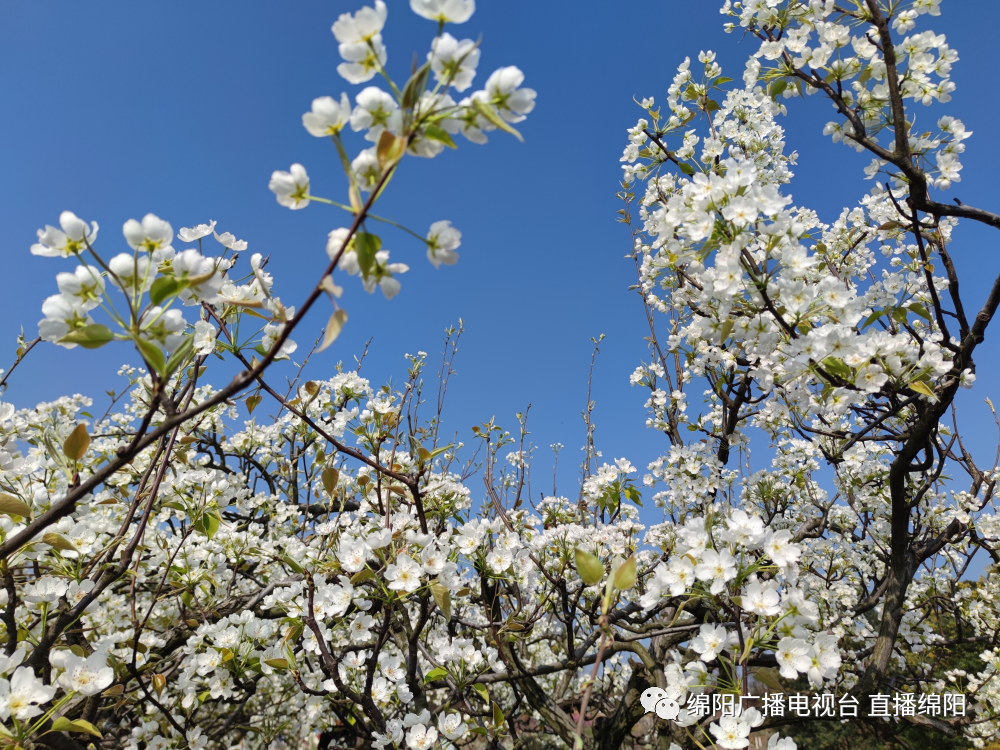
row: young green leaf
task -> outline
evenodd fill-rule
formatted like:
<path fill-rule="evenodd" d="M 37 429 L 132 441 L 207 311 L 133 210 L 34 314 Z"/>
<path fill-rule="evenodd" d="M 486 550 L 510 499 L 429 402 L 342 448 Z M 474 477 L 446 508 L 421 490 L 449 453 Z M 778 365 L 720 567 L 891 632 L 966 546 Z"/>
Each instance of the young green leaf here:
<path fill-rule="evenodd" d="M 474 110 L 497 128 L 515 136 L 518 140 L 523 142 L 523 138 L 520 133 L 502 118 L 492 106 L 488 103 L 473 99 L 472 106 Z"/>
<path fill-rule="evenodd" d="M 427 62 L 418 69 L 410 78 L 404 86 L 401 99 L 401 104 L 403 109 L 411 109 L 420 99 L 426 87 L 431 69 L 431 62 Z"/>
<path fill-rule="evenodd" d="M 451 621 L 451 602 L 449 589 L 442 583 L 436 581 L 430 584 L 430 588 L 433 596 L 446 621 Z"/>
<path fill-rule="evenodd" d="M 430 124 L 424 129 L 423 134 L 427 139 L 437 141 L 452 149 L 457 149 L 457 146 L 449 133 L 438 125 Z"/>
<path fill-rule="evenodd" d="M 405 137 L 397 136 L 387 129 L 382 132 L 379 139 L 376 150 L 376 154 L 380 168 L 383 172 L 389 167 L 395 164 L 404 155 L 406 147 L 406 141 Z"/>
<path fill-rule="evenodd" d="M 80 461 L 83 457 L 90 444 L 90 438 L 85 424 L 78 424 L 65 440 L 62 447 L 64 455 L 72 461 Z"/>
<path fill-rule="evenodd" d="M 574 552 L 577 571 L 586 585 L 593 585 L 599 582 L 602 578 L 605 571 L 604 566 L 597 557 L 578 548 Z"/>
<path fill-rule="evenodd" d="M 254 410 L 259 404 L 261 402 L 262 398 L 260 394 L 253 394 L 255 395 L 248 396 L 246 400 L 246 404 L 248 411 L 248 413 L 252 414 Z"/>
<path fill-rule="evenodd" d="M 732 331 L 734 327 L 734 322 L 731 318 L 724 321 L 720 330 L 720 342 L 725 343 Z"/>
<path fill-rule="evenodd" d="M 355 249 L 358 260 L 358 264 L 364 277 L 367 278 L 375 262 L 376 254 L 381 248 L 381 241 L 378 236 L 364 232 L 358 232 L 355 237 Z"/>
<path fill-rule="evenodd" d="M 104 325 L 98 324 L 92 324 L 72 330 L 60 339 L 58 343 L 75 343 L 86 349 L 94 349 L 102 347 L 114 338 L 112 331 Z"/>
<path fill-rule="evenodd" d="M 135 341 L 136 345 L 144 359 L 151 369 L 161 376 L 164 372 L 166 363 L 162 350 L 156 344 L 136 336 Z"/>
<path fill-rule="evenodd" d="M 159 276 L 153 283 L 150 288 L 149 295 L 151 303 L 155 305 L 159 305 L 182 290 L 186 284 L 174 276 Z"/>
<path fill-rule="evenodd" d="M 187 334 L 182 342 L 172 353 L 165 365 L 164 376 L 169 377 L 182 366 L 184 362 L 193 350 L 193 336 Z"/>
<path fill-rule="evenodd" d="M 96 737 L 102 740 L 102 735 L 92 723 L 82 719 L 71 720 L 65 717 L 59 716 L 52 721 L 51 730 L 58 731 L 85 733 Z"/>
<path fill-rule="evenodd" d="M 376 575 L 371 569 L 366 567 L 351 576 L 350 581 L 352 585 L 357 585 L 367 580 L 375 579 Z"/>
<path fill-rule="evenodd" d="M 348 318 L 346 311 L 342 309 L 338 309 L 333 312 L 329 319 L 325 329 L 323 341 L 316 351 L 321 352 L 330 346 L 337 338 Z"/>
<path fill-rule="evenodd" d="M 618 568 L 614 577 L 614 585 L 617 590 L 622 591 L 630 589 L 635 585 L 637 572 L 635 556 L 631 556 L 623 563 Z"/>
<path fill-rule="evenodd" d="M 77 550 L 74 544 L 61 535 L 55 532 L 46 532 L 42 538 L 42 542 L 59 551 L 65 551 L 76 552 Z"/>
<path fill-rule="evenodd" d="M 850 368 L 841 360 L 835 357 L 826 357 L 822 363 L 824 368 L 830 373 L 842 379 L 847 380 L 851 378 L 852 372 Z"/>
<path fill-rule="evenodd" d="M 0 494 L 0 512 L 9 515 L 15 515 L 27 518 L 32 515 L 31 507 L 16 497 L 6 494 Z"/>
<path fill-rule="evenodd" d="M 439 667 L 430 671 L 425 675 L 424 680 L 426 684 L 445 677 L 449 674 L 446 669 Z"/>
<path fill-rule="evenodd" d="M 337 487 L 339 480 L 339 472 L 336 468 L 328 467 L 321 472 L 321 478 L 323 486 L 328 495 L 332 495 Z"/>

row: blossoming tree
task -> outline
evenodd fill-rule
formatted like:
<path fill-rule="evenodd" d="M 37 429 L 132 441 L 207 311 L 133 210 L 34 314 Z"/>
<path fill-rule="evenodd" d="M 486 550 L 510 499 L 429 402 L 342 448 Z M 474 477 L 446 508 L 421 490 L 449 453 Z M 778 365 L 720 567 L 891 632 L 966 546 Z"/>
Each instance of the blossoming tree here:
<path fill-rule="evenodd" d="M 274 385 L 269 367 L 297 352 L 291 335 L 313 307 L 333 307 L 315 350 L 330 347 L 347 320 L 338 283 L 346 273 L 391 299 L 407 266 L 388 259 L 374 206 L 408 156 L 436 157 L 461 133 L 476 144 L 524 119 L 535 103 L 517 67 L 501 68 L 469 96 L 479 60 L 478 44 L 444 31 L 471 18 L 474 0 L 410 0 L 415 13 L 438 24 L 427 59 L 400 88 L 389 76 L 381 33 L 388 11 L 380 0 L 333 24 L 348 83 L 385 79 L 350 96 L 317 98 L 301 121 L 310 134 L 332 140 L 344 169 L 348 198 L 342 203 L 314 196 L 304 166 L 273 173 L 269 187 L 290 210 L 325 202 L 351 219 L 328 235 L 328 266 L 298 309 L 281 302 L 262 253 L 241 262 L 249 243 L 208 223 L 178 230 L 154 215 L 124 223 L 128 252 L 106 253 L 97 228 L 68 212 L 40 232 L 32 253 L 72 261 L 44 305 L 38 340 L 21 342 L 16 366 L 42 340 L 69 348 L 133 348 L 142 365 L 121 368 L 128 385 L 98 419 L 83 395 L 22 409 L 0 404 L 0 720 L 0 745 L 24 748 L 467 748 L 767 748 L 794 750 L 797 714 L 769 710 L 764 692 L 856 705 L 856 722 L 882 741 L 913 747 L 932 732 L 985 745 L 998 730 L 996 573 L 962 581 L 977 552 L 1000 563 L 1000 531 L 992 507 L 999 466 L 981 466 L 959 434 L 953 403 L 958 388 L 973 385 L 977 350 L 1000 300 L 1000 278 L 985 301 L 963 300 L 951 252 L 953 230 L 960 218 L 1000 227 L 996 213 L 935 198 L 959 179 L 967 130 L 945 114 L 932 132 L 916 132 L 914 107 L 948 102 L 955 54 L 933 31 L 911 32 L 922 14 L 938 15 L 938 2 L 756 0 L 722 8 L 758 43 L 738 87 L 707 52 L 680 65 L 662 109 L 650 97 L 625 149 L 621 220 L 627 225 L 649 327 L 650 359 L 631 380 L 649 391 L 647 426 L 663 433 L 670 447 L 641 480 L 626 458 L 598 466 L 590 429 L 579 497 L 528 497 L 532 453 L 524 415 L 510 432 L 490 421 L 472 427 L 470 447 L 441 433 L 443 402 L 462 327 L 447 331 L 436 393 L 425 384 L 426 354 L 412 355 L 402 385 L 374 387 L 356 368 L 312 374 L 306 356 L 289 388 Z M 784 153 L 783 102 L 808 94 L 827 98 L 840 115 L 826 132 L 871 157 L 872 191 L 830 225 L 786 195 L 795 156 Z M 434 266 L 454 264 L 462 235 L 446 220 L 418 239 Z M 875 713 L 869 695 L 910 695 L 895 721 Z M 237 361 L 242 370 L 223 388 L 207 384 L 215 357 Z M 940 655 L 969 647 L 979 654 L 975 670 L 948 669 Z M 929 698 L 946 691 L 968 708 L 948 717 Z M 347 144 L 352 130 L 371 143 L 352 159 Z M 756 443 L 769 468 L 752 472 L 748 452 Z M 692 387 L 704 391 L 701 409 L 687 403 Z M 643 495 L 654 526 L 638 522 Z"/>

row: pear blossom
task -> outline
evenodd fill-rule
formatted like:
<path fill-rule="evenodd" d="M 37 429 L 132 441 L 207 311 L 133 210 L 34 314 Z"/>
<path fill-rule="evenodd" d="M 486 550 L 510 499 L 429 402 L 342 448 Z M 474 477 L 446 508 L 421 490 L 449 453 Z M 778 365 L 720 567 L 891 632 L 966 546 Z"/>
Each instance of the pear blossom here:
<path fill-rule="evenodd" d="M 342 93 L 340 102 L 329 96 L 320 97 L 313 100 L 311 111 L 302 115 L 302 124 L 310 134 L 317 137 L 324 137 L 338 134 L 346 124 L 351 114 L 351 106 L 346 93 Z"/>
<path fill-rule="evenodd" d="M 235 252 L 241 252 L 247 249 L 248 245 L 247 241 L 243 240 L 237 240 L 235 236 L 229 232 L 223 232 L 221 235 L 213 232 L 215 239 L 225 247 Z"/>
<path fill-rule="evenodd" d="M 215 351 L 217 331 L 215 327 L 207 321 L 199 320 L 195 322 L 194 331 L 194 351 L 200 355 L 208 355 Z"/>
<path fill-rule="evenodd" d="M 31 246 L 31 254 L 47 257 L 67 257 L 71 255 L 78 255 L 86 250 L 88 244 L 92 245 L 96 240 L 99 226 L 96 222 L 92 222 L 90 227 L 73 213 L 69 211 L 63 211 L 60 215 L 59 220 L 61 229 L 47 225 L 44 229 L 37 230 L 38 242 Z"/>
<path fill-rule="evenodd" d="M 435 75 L 435 80 L 454 87 L 457 91 L 462 92 L 471 86 L 481 54 L 477 45 L 474 41 L 467 39 L 459 41 L 446 32 L 433 39 L 431 51 L 427 58 Z"/>
<path fill-rule="evenodd" d="M 289 172 L 277 171 L 273 172 L 268 186 L 271 191 L 275 193 L 278 203 L 294 210 L 302 209 L 309 204 L 308 194 L 309 188 L 309 179 L 305 169 L 301 164 L 296 163 L 291 166 Z"/>
<path fill-rule="evenodd" d="M 394 133 L 398 133 L 402 127 L 402 114 L 396 101 L 391 95 L 375 86 L 369 86 L 357 94 L 355 98 L 357 105 L 349 115 L 349 121 L 353 131 L 368 130 L 364 139 L 377 143 L 383 131 L 387 129 Z"/>
<path fill-rule="evenodd" d="M 413 750 L 428 750 L 434 746 L 438 736 L 438 731 L 432 726 L 426 728 L 423 724 L 419 724 L 410 728 L 406 735 L 406 745 Z"/>
<path fill-rule="evenodd" d="M 396 557 L 395 563 L 390 563 L 386 570 L 386 579 L 389 583 L 389 589 L 410 593 L 420 587 L 421 567 L 407 555 L 403 554 Z"/>
<path fill-rule="evenodd" d="M 173 250 L 171 243 L 174 235 L 171 225 L 150 212 L 144 216 L 141 222 L 130 218 L 123 226 L 123 235 L 131 248 L 150 253 L 155 260 L 172 258 Z"/>
<path fill-rule="evenodd" d="M 461 245 L 461 232 L 452 226 L 450 221 L 445 220 L 432 223 L 427 236 L 427 253 L 428 259 L 437 269 L 441 264 L 450 265 L 456 264 L 459 254 L 454 251 Z"/>
<path fill-rule="evenodd" d="M 536 93 L 533 89 L 519 88 L 524 80 L 524 74 L 515 66 L 508 66 L 494 71 L 487 80 L 483 91 L 478 91 L 473 94 L 473 99 L 478 99 L 495 107 L 503 119 L 512 123 L 517 123 L 526 119 L 526 115 L 534 109 Z"/>
<path fill-rule="evenodd" d="M 206 224 L 198 224 L 191 228 L 183 227 L 178 231 L 177 236 L 182 242 L 194 242 L 213 233 L 217 222 L 213 220 Z"/>
<path fill-rule="evenodd" d="M 43 713 L 39 705 L 46 703 L 53 698 L 56 692 L 56 688 L 52 686 L 47 686 L 35 676 L 31 668 L 22 666 L 15 670 L 9 682 L 5 679 L 0 679 L 0 719 L 6 720 L 11 717 L 19 721 L 30 719 Z"/>
<path fill-rule="evenodd" d="M 417 14 L 424 18 L 435 21 L 440 24 L 451 23 L 463 23 L 469 19 L 475 10 L 475 0 L 410 0 L 411 9 Z"/>
<path fill-rule="evenodd" d="M 66 656 L 60 668 L 65 670 L 59 679 L 59 684 L 68 689 L 83 695 L 89 696 L 98 694 L 111 685 L 115 678 L 114 669 L 106 665 L 106 655 L 100 652 L 96 652 L 87 657 L 82 657 L 71 653 Z"/>

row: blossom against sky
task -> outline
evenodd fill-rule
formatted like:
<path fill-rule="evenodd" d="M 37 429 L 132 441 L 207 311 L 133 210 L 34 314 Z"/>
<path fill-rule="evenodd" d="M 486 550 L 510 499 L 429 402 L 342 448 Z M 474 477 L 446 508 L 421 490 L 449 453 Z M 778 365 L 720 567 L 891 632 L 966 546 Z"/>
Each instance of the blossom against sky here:
<path fill-rule="evenodd" d="M 578 413 L 585 407 L 591 336 L 607 333 L 594 373 L 596 439 L 607 460 L 626 455 L 641 466 L 663 449 L 641 429 L 646 394 L 625 385 L 644 349 L 640 301 L 626 289 L 635 279 L 625 228 L 615 223 L 615 183 L 626 124 L 642 113 L 630 97 L 663 97 L 679 61 L 711 48 L 729 73 L 739 73 L 752 44 L 724 34 L 717 3 L 667 1 L 620 14 L 595 1 L 572 4 L 483 0 L 468 23 L 451 28 L 460 38 L 484 36 L 477 88 L 491 71 L 516 59 L 539 103 L 521 127 L 526 143 L 495 136 L 486 150 L 470 145 L 426 163 L 412 159 L 382 210 L 426 233 L 426 220 L 451 220 L 462 235 L 461 262 L 436 268 L 422 261 L 427 249 L 402 233 L 384 234 L 394 261 L 410 265 L 401 291 L 389 302 L 351 286 L 343 300 L 351 319 L 336 344 L 313 360 L 331 372 L 338 359 L 350 363 L 374 335 L 365 368 L 375 380 L 403 370 L 408 350 L 440 351 L 440 333 L 462 316 L 466 325 L 445 417 L 465 438 L 470 425 L 493 416 L 512 427 L 514 413 L 532 402 L 529 424 L 535 444 L 565 443 L 560 463 L 563 491 L 570 492 L 585 432 Z M 117 230 L 127 219 L 154 212 L 177 228 L 218 221 L 217 232 L 230 232 L 267 257 L 285 283 L 284 298 L 296 305 L 326 260 L 327 233 L 344 223 L 336 210 L 314 204 L 292 216 L 266 187 L 272 170 L 305 163 L 318 193 L 344 198 L 337 166 L 320 142 L 294 121 L 320 93 L 338 102 L 348 87 L 335 70 L 343 62 L 329 26 L 356 5 L 340 2 L 139 5 L 110 1 L 99 6 L 7 5 L 0 9 L 0 122 L 5 268 L 7 313 L 0 321 L 0 368 L 9 366 L 20 326 L 33 338 L 49 286 L 49 264 L 26 253 L 38 227 L 56 223 L 55 206 L 98 221 L 128 251 Z M 980 0 L 964 0 L 934 22 L 962 56 L 950 111 L 984 139 L 972 139 L 962 177 L 949 196 L 988 195 L 1000 156 L 986 141 L 999 104 L 973 87 L 993 56 L 985 35 L 1000 15 L 1000 6 Z M 801 155 L 788 191 L 797 203 L 820 209 L 855 205 L 869 187 L 861 171 L 865 162 L 821 134 L 830 112 L 818 98 L 792 109 L 785 121 L 790 147 Z M 116 366 L 102 353 L 46 347 L 13 381 L 8 398 L 22 406 L 75 390 L 99 398 Z M 391 70 L 408 65 L 410 51 L 423 51 L 433 23 L 414 21 L 407 3 L 389 1 L 388 13 L 410 17 L 383 29 Z M 991 443 L 995 429 L 981 398 L 1000 399 L 991 378 L 980 378 L 974 393 L 962 393 L 960 417 Z M 987 230 L 964 225 L 956 232 L 959 271 L 993 256 Z M 136 44 L 135 29 L 155 29 L 158 45 Z M 1000 358 L 987 346 L 980 354 L 980 368 L 1000 365 Z M 37 52 L 36 29 L 46 29 L 46 53 Z M 970 298 L 982 295 L 967 271 Z M 356 151 L 369 145 L 357 134 Z"/>

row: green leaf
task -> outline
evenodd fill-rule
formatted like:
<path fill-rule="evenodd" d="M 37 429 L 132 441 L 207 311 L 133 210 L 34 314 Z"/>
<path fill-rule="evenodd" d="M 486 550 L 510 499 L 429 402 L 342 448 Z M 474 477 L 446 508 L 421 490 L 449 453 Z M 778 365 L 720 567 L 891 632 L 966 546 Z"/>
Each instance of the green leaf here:
<path fill-rule="evenodd" d="M 641 500 L 641 493 L 635 488 L 630 486 L 625 489 L 624 493 L 627 499 L 629 500 L 639 507 L 643 507 Z"/>
<path fill-rule="evenodd" d="M 195 530 L 206 535 L 211 540 L 217 532 L 221 524 L 221 520 L 216 512 L 205 512 L 193 526 Z"/>
<path fill-rule="evenodd" d="M 504 120 L 490 104 L 473 98 L 472 106 L 475 111 L 496 127 L 515 136 L 520 142 L 524 140 L 520 133 Z"/>
<path fill-rule="evenodd" d="M 449 133 L 439 126 L 434 124 L 428 124 L 423 132 L 424 136 L 428 139 L 440 142 L 452 149 L 457 149 L 457 146 Z"/>
<path fill-rule="evenodd" d="M 355 249 L 358 259 L 358 263 L 364 277 L 367 278 L 375 262 L 376 253 L 381 249 L 381 239 L 376 235 L 364 232 L 358 232 L 355 237 Z"/>
<path fill-rule="evenodd" d="M 175 295 L 187 285 L 172 275 L 170 276 L 161 276 L 156 279 L 151 286 L 149 292 L 150 302 L 155 305 L 159 305 L 169 298 Z"/>
<path fill-rule="evenodd" d="M 280 558 L 286 565 L 287 565 L 296 573 L 303 573 L 303 568 L 295 561 L 291 558 L 286 555 Z"/>
<path fill-rule="evenodd" d="M 55 532 L 46 532 L 42 538 L 42 542 L 60 551 L 77 551 L 77 548 L 71 542 L 61 535 Z"/>
<path fill-rule="evenodd" d="M 727 77 L 719 77 L 713 81 L 712 85 L 717 86 L 726 83 L 732 82 L 734 79 Z"/>
<path fill-rule="evenodd" d="M 751 672 L 754 677 L 776 693 L 785 693 L 785 688 L 778 679 L 778 671 L 772 668 L 756 668 Z"/>
<path fill-rule="evenodd" d="M 577 571 L 586 585 L 593 585 L 599 582 L 605 573 L 604 566 L 597 557 L 578 548 L 577 547 L 574 554 Z"/>
<path fill-rule="evenodd" d="M 79 345 L 86 349 L 95 349 L 105 345 L 113 339 L 113 334 L 109 328 L 100 324 L 91 324 L 80 328 L 74 329 L 61 338 L 58 343 L 74 343 Z"/>
<path fill-rule="evenodd" d="M 850 368 L 841 360 L 835 357 L 827 357 L 821 362 L 827 371 L 840 378 L 846 380 L 851 378 L 852 372 Z"/>
<path fill-rule="evenodd" d="M 328 467 L 321 472 L 321 477 L 322 483 L 328 495 L 333 495 L 334 491 L 337 487 L 339 480 L 339 472 L 336 468 Z"/>
<path fill-rule="evenodd" d="M 73 721 L 61 716 L 53 720 L 51 730 L 58 731 L 84 733 L 92 735 L 100 739 L 102 736 L 95 726 L 86 720 L 80 719 Z"/>
<path fill-rule="evenodd" d="M 404 86 L 401 99 L 401 104 L 404 109 L 410 109 L 418 102 L 426 87 L 431 68 L 431 63 L 427 62 L 418 69 L 410 78 Z"/>
<path fill-rule="evenodd" d="M 784 79 L 781 79 L 776 81 L 771 85 L 770 90 L 770 95 L 773 99 L 777 99 L 778 96 L 783 93 L 786 88 L 788 84 Z"/>
<path fill-rule="evenodd" d="M 932 387 L 922 380 L 916 380 L 908 384 L 910 388 L 918 393 L 926 396 L 936 401 L 937 397 Z"/>
<path fill-rule="evenodd" d="M 323 342 L 316 351 L 321 352 L 330 346 L 337 338 L 348 318 L 347 312 L 341 308 L 332 313 L 325 328 Z M 360 264 L 360 254 L 359 257 L 359 266 Z M 368 267 L 372 264 L 369 262 Z M 372 235 L 364 235 L 368 237 Z M 374 253 L 371 257 L 374 258 Z"/>
<path fill-rule="evenodd" d="M 631 589 L 635 585 L 637 573 L 635 556 L 630 556 L 617 570 L 614 577 L 614 587 L 620 591 Z"/>
<path fill-rule="evenodd" d="M 32 515 L 31 508 L 21 500 L 13 496 L 6 494 L 0 494 L 0 512 L 9 515 L 15 515 L 27 518 Z"/>
<path fill-rule="evenodd" d="M 475 683 L 472 687 L 480 696 L 488 705 L 489 703 L 489 694 L 486 687 L 481 683 Z"/>
<path fill-rule="evenodd" d="M 255 394 L 250 396 L 246 400 L 246 404 L 248 411 L 248 413 L 252 414 L 254 410 L 259 404 L 263 398 L 259 394 Z"/>
<path fill-rule="evenodd" d="M 431 459 L 435 458 L 443 454 L 452 448 L 455 444 L 449 444 L 446 446 L 444 446 L 431 451 L 429 455 Z"/>
<path fill-rule="evenodd" d="M 373 579 L 377 578 L 375 574 L 371 569 L 366 567 L 351 576 L 350 581 L 352 585 L 357 585 L 367 580 Z"/>
<path fill-rule="evenodd" d="M 878 231 L 888 231 L 901 228 L 904 226 L 896 221 L 888 221 L 877 227 Z"/>
<path fill-rule="evenodd" d="M 922 304 L 918 303 L 911 303 L 909 306 L 910 311 L 916 314 L 925 319 L 929 322 L 932 320 L 930 315 L 926 308 Z"/>
<path fill-rule="evenodd" d="M 895 308 L 892 313 L 892 318 L 900 323 L 906 323 L 907 319 L 907 311 L 903 308 Z"/>
<path fill-rule="evenodd" d="M 141 338 L 137 337 L 135 339 L 136 345 L 148 366 L 158 374 L 162 376 L 165 368 L 165 359 L 162 350 L 156 345 L 151 342 Z"/>
<path fill-rule="evenodd" d="M 264 663 L 273 668 L 283 670 L 288 669 L 289 663 L 287 659 L 281 658 L 272 658 L 270 659 L 265 659 Z"/>
<path fill-rule="evenodd" d="M 83 457 L 91 442 L 90 437 L 85 424 L 78 424 L 65 440 L 62 447 L 64 455 L 72 461 L 80 461 Z"/>
<path fill-rule="evenodd" d="M 427 683 L 446 677 L 448 674 L 447 670 L 439 667 L 432 670 L 425 675 L 424 682 Z"/>
<path fill-rule="evenodd" d="M 873 323 L 883 315 L 885 314 L 886 310 L 875 310 L 862 322 L 861 328 L 865 328 Z"/>
<path fill-rule="evenodd" d="M 731 319 L 727 319 L 723 324 L 720 331 L 720 343 L 724 343 L 728 338 L 734 327 L 734 321 Z"/>
<path fill-rule="evenodd" d="M 405 152 L 406 146 L 406 139 L 400 136 L 394 134 L 387 129 L 384 129 L 378 142 L 376 150 L 376 154 L 380 168 L 384 172 L 385 169 L 393 165 L 402 157 Z"/>
<path fill-rule="evenodd" d="M 490 733 L 485 728 L 476 726 L 469 728 L 469 732 L 473 734 L 482 735 L 486 736 Z"/>
<path fill-rule="evenodd" d="M 432 594 L 446 621 L 450 621 L 452 612 L 451 607 L 450 590 L 442 583 L 435 581 L 430 586 Z"/>
<path fill-rule="evenodd" d="M 165 377 L 169 377 L 182 366 L 183 363 L 193 350 L 193 336 L 187 335 L 179 346 L 172 353 L 165 365 Z"/>
<path fill-rule="evenodd" d="M 221 519 L 217 512 L 208 514 L 205 522 L 206 528 L 206 535 L 210 540 L 214 537 L 221 525 Z"/>
<path fill-rule="evenodd" d="M 496 729 L 503 725 L 505 717 L 503 712 L 500 707 L 498 703 L 493 702 L 492 709 L 493 707 L 493 725 Z"/>
<path fill-rule="evenodd" d="M 694 168 L 690 165 L 686 163 L 682 163 L 678 165 L 678 169 L 684 174 L 689 176 L 693 176 L 695 172 Z"/>

